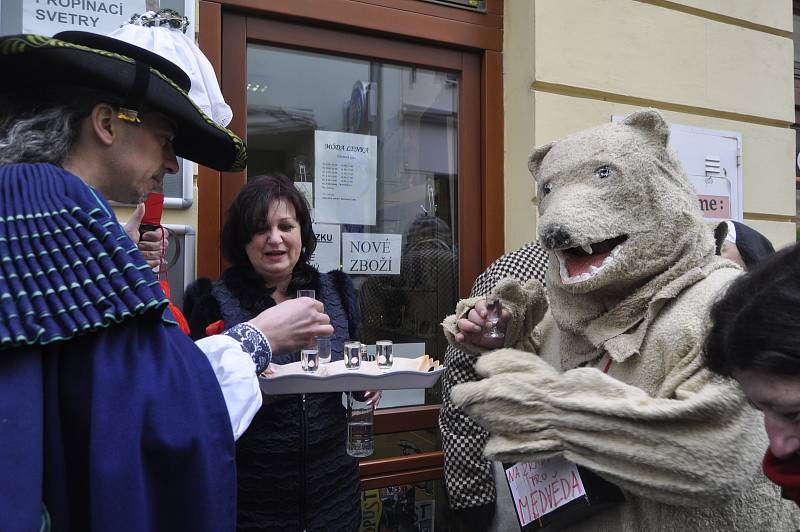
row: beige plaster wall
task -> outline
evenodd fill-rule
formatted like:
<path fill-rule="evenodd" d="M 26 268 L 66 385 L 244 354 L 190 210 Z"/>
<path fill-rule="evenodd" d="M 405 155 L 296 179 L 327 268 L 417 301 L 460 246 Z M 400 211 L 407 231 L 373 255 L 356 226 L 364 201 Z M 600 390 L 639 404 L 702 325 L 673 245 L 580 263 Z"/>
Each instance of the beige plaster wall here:
<path fill-rule="evenodd" d="M 727 17 L 731 17 L 783 31 L 792 32 L 792 0 L 675 0 L 671 3 L 706 11 Z M 663 3 L 656 0 L 655 4 Z"/>
<path fill-rule="evenodd" d="M 536 216 L 535 206 L 531 202 L 534 195 L 533 180 L 527 169 L 527 158 L 534 143 L 534 94 L 530 87 L 535 74 L 533 69 L 534 27 L 530 22 L 533 17 L 533 2 L 514 0 L 506 0 L 504 8 L 504 67 L 503 78 L 504 100 L 504 142 L 505 250 L 511 250 L 533 239 Z"/>
<path fill-rule="evenodd" d="M 789 38 L 744 28 L 633 0 L 536 0 L 534 13 L 535 37 L 534 58 L 536 81 L 599 90 L 611 93 L 793 122 L 793 44 Z"/>
<path fill-rule="evenodd" d="M 526 164 L 531 147 L 609 120 L 613 114 L 623 115 L 643 106 L 659 107 L 671 123 L 740 132 L 743 140 L 744 209 L 746 222 L 761 230 L 779 246 L 795 240 L 795 202 L 793 166 L 795 137 L 788 125 L 795 119 L 792 70 L 793 44 L 787 32 L 792 26 L 791 1 L 773 0 L 758 2 L 763 9 L 754 9 L 753 2 L 700 0 L 676 2 L 621 0 L 594 1 L 586 0 L 506 0 L 504 48 L 506 228 L 507 251 L 535 238 L 535 206 L 531 200 L 535 191 Z M 697 10 L 719 13 L 721 20 Z M 747 21 L 769 28 L 745 27 Z M 746 21 L 738 24 L 725 16 Z"/>

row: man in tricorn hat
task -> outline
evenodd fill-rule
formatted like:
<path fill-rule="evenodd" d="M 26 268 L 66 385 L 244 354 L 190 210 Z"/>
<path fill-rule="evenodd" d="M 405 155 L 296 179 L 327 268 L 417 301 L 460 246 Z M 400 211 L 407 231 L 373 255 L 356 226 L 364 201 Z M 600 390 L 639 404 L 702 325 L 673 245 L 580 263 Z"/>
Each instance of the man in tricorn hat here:
<path fill-rule="evenodd" d="M 306 298 L 286 302 L 229 331 L 194 344 L 176 327 L 158 283 L 134 244 L 119 225 L 106 200 L 137 203 L 177 165 L 176 155 L 225 172 L 244 169 L 246 158 L 245 144 L 234 134 L 206 117 L 188 98 L 189 78 L 174 64 L 137 46 L 94 34 L 71 31 L 52 38 L 29 35 L 0 37 L 0 239 L 0 530 L 14 532 L 44 529 L 137 531 L 156 530 L 229 531 L 235 528 L 234 438 L 244 431 L 261 403 L 257 375 L 269 361 L 271 353 L 293 352 L 314 336 L 333 332 L 320 303 Z"/>

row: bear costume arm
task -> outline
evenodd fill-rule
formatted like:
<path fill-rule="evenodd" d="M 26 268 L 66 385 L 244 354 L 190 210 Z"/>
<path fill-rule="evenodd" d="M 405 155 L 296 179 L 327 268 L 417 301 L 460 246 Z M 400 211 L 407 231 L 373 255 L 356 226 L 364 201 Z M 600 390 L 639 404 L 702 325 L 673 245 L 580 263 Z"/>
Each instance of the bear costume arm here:
<path fill-rule="evenodd" d="M 707 370 L 700 369 L 677 389 L 674 399 L 651 397 L 639 388 L 625 384 L 594 368 L 581 368 L 560 373 L 536 355 L 512 349 L 503 349 L 481 357 L 476 366 L 477 373 L 488 377 L 479 382 L 463 384 L 453 388 L 451 399 L 492 434 L 485 450 L 487 456 L 502 461 L 531 461 L 562 454 L 569 460 L 590 468 L 621 487 L 637 495 L 664 503 L 689 506 L 705 506 L 726 500 L 747 486 L 756 473 L 765 444 L 757 412 L 748 406 L 742 394 L 732 382 L 713 379 Z"/>

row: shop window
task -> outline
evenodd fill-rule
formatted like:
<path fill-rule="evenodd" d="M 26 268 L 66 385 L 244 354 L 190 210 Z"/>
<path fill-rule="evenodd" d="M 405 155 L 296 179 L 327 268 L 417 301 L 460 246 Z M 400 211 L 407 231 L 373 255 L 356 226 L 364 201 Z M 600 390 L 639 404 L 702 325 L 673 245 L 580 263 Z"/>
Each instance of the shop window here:
<path fill-rule="evenodd" d="M 248 178 L 276 170 L 291 176 L 310 202 L 320 243 L 314 259 L 322 272 L 340 268 L 350 274 L 356 288 L 363 317 L 360 341 L 370 344 L 385 338 L 395 342 L 395 356 L 417 356 L 423 352 L 443 361 L 446 342 L 439 323 L 454 309 L 458 293 L 458 175 L 459 73 L 250 43 L 247 47 L 247 102 Z M 408 393 L 386 398 L 394 406 L 441 402 L 435 390 L 427 395 Z"/>
<path fill-rule="evenodd" d="M 314 259 L 322 272 L 342 267 L 354 281 L 363 315 L 363 328 L 356 339 L 372 344 L 381 338 L 394 340 L 395 356 L 418 356 L 425 353 L 443 361 L 446 342 L 439 324 L 454 308 L 458 297 L 467 295 L 475 277 L 502 252 L 502 153 L 501 26 L 502 1 L 492 0 L 486 14 L 408 0 L 410 10 L 390 8 L 385 0 L 367 0 L 362 7 L 373 13 L 392 13 L 391 18 L 367 18 L 348 1 L 330 0 L 308 12 L 305 3 L 265 4 L 266 12 L 275 7 L 281 16 L 220 10 L 201 0 L 208 21 L 219 20 L 221 84 L 235 114 L 230 127 L 247 138 L 249 157 L 247 173 L 198 176 L 208 208 L 199 208 L 199 221 L 207 237 L 198 262 L 213 275 L 223 265 L 213 244 L 227 209 L 241 184 L 257 175 L 277 170 L 290 176 L 312 203 L 319 243 Z M 438 423 L 441 395 L 438 387 L 428 390 L 386 390 L 375 418 L 375 453 L 359 463 L 363 491 L 414 486 L 415 503 L 412 530 L 446 530 L 447 503 L 443 487 L 443 458 Z M 397 37 L 404 16 L 414 20 L 413 29 L 428 36 L 423 40 Z M 434 518 L 416 518 L 416 504 L 429 499 Z M 349 12 L 345 28 L 329 23 Z M 376 24 L 384 31 L 359 31 L 357 26 Z M 373 257 L 352 257 L 359 253 L 378 254 Z M 298 17 L 286 21 L 286 9 Z M 347 262 L 356 258 L 373 264 Z M 206 38 L 212 50 L 216 41 Z"/>

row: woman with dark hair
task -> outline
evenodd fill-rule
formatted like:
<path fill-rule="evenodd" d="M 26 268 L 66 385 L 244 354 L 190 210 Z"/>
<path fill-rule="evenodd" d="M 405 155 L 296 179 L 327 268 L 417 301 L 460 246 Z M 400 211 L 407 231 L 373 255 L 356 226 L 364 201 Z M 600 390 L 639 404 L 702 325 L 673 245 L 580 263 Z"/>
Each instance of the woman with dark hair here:
<path fill-rule="evenodd" d="M 735 281 L 711 310 L 712 326 L 706 341 L 705 357 L 707 366 L 716 373 L 733 378 L 738 382 L 752 405 L 762 411 L 769 444 L 763 463 L 764 472 L 772 481 L 784 488 L 786 494 L 800 505 L 800 247 L 796 245 L 767 258 L 748 273 Z"/>
<path fill-rule="evenodd" d="M 322 274 L 308 263 L 316 244 L 307 202 L 291 181 L 281 173 L 252 178 L 239 192 L 229 210 L 221 237 L 221 253 L 231 264 L 218 281 L 200 279 L 187 288 L 185 310 L 193 339 L 248 320 L 262 311 L 293 297 L 298 289 L 314 289 L 333 325 L 331 360 L 342 359 L 342 342 L 355 337 L 360 318 L 350 278 L 340 270 Z M 360 518 L 360 493 L 357 460 L 346 454 L 346 417 L 341 393 L 275 396 L 258 412 L 249 428 L 236 443 L 238 498 L 237 518 L 239 530 L 292 531 L 353 531 L 358 529 Z M 281 364 L 299 361 L 299 352 L 290 355 L 273 357 L 273 363 Z"/>

